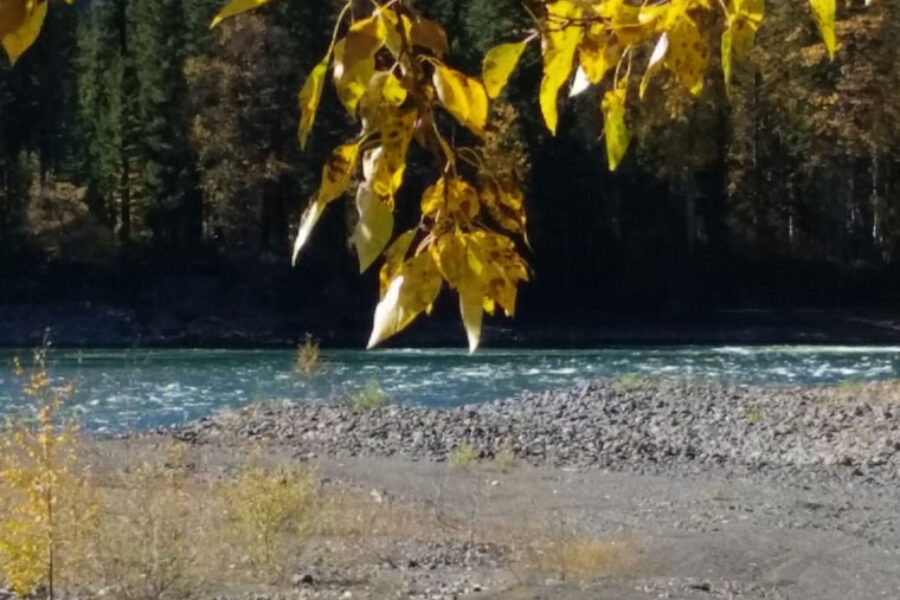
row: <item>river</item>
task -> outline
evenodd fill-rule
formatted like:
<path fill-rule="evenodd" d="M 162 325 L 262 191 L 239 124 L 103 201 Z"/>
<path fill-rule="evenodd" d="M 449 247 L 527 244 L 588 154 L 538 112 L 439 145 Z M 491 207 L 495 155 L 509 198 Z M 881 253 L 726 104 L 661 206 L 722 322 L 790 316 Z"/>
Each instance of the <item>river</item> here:
<path fill-rule="evenodd" d="M 47 365 L 54 384 L 74 383 L 75 392 L 65 405 L 91 432 L 108 433 L 170 425 L 201 417 L 216 409 L 264 400 L 343 401 L 369 386 L 379 388 L 388 401 L 446 407 L 507 397 L 522 391 L 548 389 L 597 378 L 639 375 L 714 379 L 727 382 L 763 384 L 793 383 L 818 384 L 900 377 L 900 346 L 779 346 L 757 347 L 686 346 L 682 347 L 636 347 L 587 350 L 484 350 L 472 355 L 456 350 L 325 351 L 323 369 L 311 378 L 300 376 L 295 369 L 297 353 L 285 350 L 220 350 L 198 349 L 149 350 L 52 350 Z M 0 362 L 10 366 L 0 369 L 0 415 L 28 407 L 21 389 L 23 381 L 12 373 L 12 358 L 17 355 L 27 367 L 31 352 L 2 350 Z"/>

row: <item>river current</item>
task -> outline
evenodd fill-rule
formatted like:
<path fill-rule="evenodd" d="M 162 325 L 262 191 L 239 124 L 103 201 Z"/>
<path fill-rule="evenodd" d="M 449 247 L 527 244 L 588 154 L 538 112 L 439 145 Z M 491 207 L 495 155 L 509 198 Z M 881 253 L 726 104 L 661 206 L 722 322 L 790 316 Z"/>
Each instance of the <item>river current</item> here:
<path fill-rule="evenodd" d="M 593 379 L 636 375 L 699 378 L 753 384 L 803 383 L 824 384 L 900 377 L 900 347 L 787 346 L 751 347 L 686 346 L 669 348 L 614 348 L 591 350 L 484 350 L 472 355 L 456 350 L 393 350 L 371 351 L 342 350 L 323 352 L 323 370 L 309 379 L 296 372 L 297 353 L 285 350 L 54 350 L 49 354 L 48 368 L 54 384 L 74 383 L 76 393 L 65 404 L 91 432 L 108 433 L 174 424 L 201 417 L 218 408 L 269 400 L 343 401 L 366 389 L 380 389 L 387 401 L 437 407 L 448 407 L 512 396 L 523 391 L 551 389 Z M 27 366 L 31 353 L 2 350 L 0 358 L 0 406 L 0 415 L 28 409 L 20 378 L 14 376 L 11 365 L 15 355 Z"/>

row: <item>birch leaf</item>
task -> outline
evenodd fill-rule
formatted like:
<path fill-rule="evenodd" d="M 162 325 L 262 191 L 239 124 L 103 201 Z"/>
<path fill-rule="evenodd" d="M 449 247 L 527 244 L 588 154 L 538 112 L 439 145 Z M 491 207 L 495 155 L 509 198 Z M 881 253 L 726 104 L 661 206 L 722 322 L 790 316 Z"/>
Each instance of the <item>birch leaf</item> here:
<path fill-rule="evenodd" d="M 254 9 L 271 1 L 272 0 L 232 0 L 225 5 L 215 17 L 211 23 L 210 28 L 214 28 L 224 20 L 229 18 Z"/>
<path fill-rule="evenodd" d="M 404 262 L 399 269 L 399 273 L 391 280 L 383 297 L 376 308 L 373 328 L 368 344 L 370 349 L 409 326 L 421 313 L 430 311 L 441 289 L 442 279 L 429 252 L 425 252 Z"/>
<path fill-rule="evenodd" d="M 295 265 L 299 253 L 307 242 L 315 225 L 323 213 L 325 208 L 344 193 L 349 185 L 355 168 L 359 151 L 360 142 L 355 142 L 342 145 L 335 149 L 327 161 L 323 169 L 321 185 L 313 201 L 303 214 L 294 247 L 292 261 Z"/>
<path fill-rule="evenodd" d="M 14 65 L 21 56 L 36 40 L 39 35 L 48 10 L 48 0 L 0 0 L 0 40 L 9 58 L 10 63 Z"/>
<path fill-rule="evenodd" d="M 810 4 L 814 19 L 819 29 L 829 55 L 832 60 L 837 48 L 837 40 L 835 30 L 836 0 L 810 0 Z"/>
<path fill-rule="evenodd" d="M 479 346 L 484 312 L 482 298 L 478 291 L 460 290 L 459 295 L 461 316 L 467 336 L 470 353 L 474 353 Z"/>
<path fill-rule="evenodd" d="M 393 211 L 391 206 L 377 198 L 369 185 L 364 183 L 357 188 L 356 203 L 359 219 L 352 238 L 357 251 L 361 273 L 365 272 L 378 257 L 390 241 L 393 232 L 394 222 Z"/>
<path fill-rule="evenodd" d="M 498 97 L 506 86 L 511 75 L 515 69 L 527 45 L 525 42 L 502 44 L 491 49 L 485 56 L 482 67 L 482 78 L 488 97 L 494 99 Z"/>
<path fill-rule="evenodd" d="M 602 102 L 602 110 L 604 117 L 604 128 L 609 167 L 612 172 L 616 170 L 625 154 L 631 140 L 631 133 L 625 122 L 625 115 L 627 92 L 627 86 L 606 92 Z"/>
<path fill-rule="evenodd" d="M 667 33 L 663 33 L 658 40 L 640 84 L 639 95 L 642 100 L 651 80 L 663 65 L 669 46 L 669 41 Z"/>
<path fill-rule="evenodd" d="M 696 24 L 688 16 L 678 19 L 668 33 L 668 49 L 666 64 L 680 82 L 694 95 L 699 95 L 703 88 L 703 80 L 708 60 L 708 50 Z"/>
<path fill-rule="evenodd" d="M 299 94 L 299 104 L 301 113 L 298 133 L 301 149 L 305 148 L 308 136 L 314 124 L 323 89 L 330 58 L 330 54 L 325 59 L 315 66 L 303 85 Z"/>
<path fill-rule="evenodd" d="M 551 133 L 555 134 L 558 126 L 558 98 L 559 90 L 571 74 L 575 53 L 582 36 L 581 24 L 570 22 L 582 15 L 582 7 L 569 0 L 560 0 L 547 5 L 547 10 L 550 17 L 549 30 L 543 38 L 543 60 L 544 66 L 539 95 L 540 104 L 545 123 Z"/>

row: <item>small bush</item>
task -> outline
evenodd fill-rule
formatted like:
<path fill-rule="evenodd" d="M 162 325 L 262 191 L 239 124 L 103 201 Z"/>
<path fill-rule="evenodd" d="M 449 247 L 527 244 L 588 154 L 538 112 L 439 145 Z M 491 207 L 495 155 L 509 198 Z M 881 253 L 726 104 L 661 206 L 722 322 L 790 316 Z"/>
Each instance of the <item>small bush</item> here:
<path fill-rule="evenodd" d="M 284 575 L 284 561 L 286 554 L 286 538 L 300 539 L 310 525 L 314 503 L 314 479 L 309 472 L 285 466 L 267 468 L 252 465 L 247 466 L 237 479 L 224 489 L 224 497 L 234 533 L 238 536 L 241 544 L 246 548 L 251 566 L 258 572 L 279 575 Z"/>
<path fill-rule="evenodd" d="M 644 380 L 641 376 L 635 373 L 626 373 L 617 378 L 613 383 L 612 387 L 617 391 L 623 392 L 632 391 L 640 387 Z"/>
<path fill-rule="evenodd" d="M 44 589 L 48 598 L 53 599 L 56 577 L 62 562 L 60 555 L 71 525 L 88 517 L 88 510 L 77 511 L 71 503 L 64 490 L 80 488 L 80 481 L 71 471 L 76 458 L 76 440 L 77 428 L 59 417 L 62 404 L 72 393 L 72 386 L 57 387 L 51 384 L 45 365 L 46 348 L 36 354 L 35 366 L 23 387 L 25 395 L 31 400 L 35 417 L 8 418 L 0 440 L 0 486 L 8 489 L 0 521 L 0 574 L 15 593 L 23 597 Z M 16 376 L 25 377 L 26 373 L 16 359 L 14 366 Z"/>
<path fill-rule="evenodd" d="M 313 338 L 310 334 L 307 334 L 304 343 L 298 346 L 295 369 L 300 376 L 306 378 L 310 378 L 317 374 L 324 369 L 324 360 L 322 357 L 318 341 Z"/>
<path fill-rule="evenodd" d="M 636 561 L 635 550 L 624 544 L 577 537 L 564 537 L 551 540 L 536 549 L 531 567 L 536 572 L 557 577 L 562 580 L 589 581 L 608 574 L 628 570 Z"/>
<path fill-rule="evenodd" d="M 387 405 L 387 397 L 377 381 L 371 379 L 363 389 L 352 395 L 351 404 L 354 410 L 363 412 L 375 410 L 383 407 Z"/>
<path fill-rule="evenodd" d="M 450 457 L 450 463 L 452 467 L 464 469 L 470 467 L 479 460 L 479 452 L 470 444 L 464 442 L 458 445 Z"/>

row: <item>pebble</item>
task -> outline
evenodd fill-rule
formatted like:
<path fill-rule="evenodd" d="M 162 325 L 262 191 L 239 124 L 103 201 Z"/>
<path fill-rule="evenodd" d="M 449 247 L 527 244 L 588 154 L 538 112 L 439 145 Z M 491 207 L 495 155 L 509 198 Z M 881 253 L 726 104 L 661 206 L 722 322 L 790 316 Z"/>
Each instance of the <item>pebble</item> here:
<path fill-rule="evenodd" d="M 448 461 L 455 449 L 464 444 L 472 446 L 483 461 L 511 453 L 519 460 L 537 465 L 652 470 L 674 465 L 796 471 L 830 469 L 861 476 L 895 479 L 900 475 L 900 424 L 895 407 L 882 405 L 874 398 L 834 400 L 828 387 L 765 387 L 654 379 L 624 386 L 614 381 L 599 381 L 554 391 L 526 393 L 508 399 L 444 410 L 392 405 L 365 412 L 348 406 L 308 402 L 278 402 L 268 406 L 226 410 L 189 424 L 165 431 L 184 441 L 201 443 L 229 436 L 245 439 L 266 439 L 290 442 L 299 456 L 400 456 L 415 460 Z"/>

